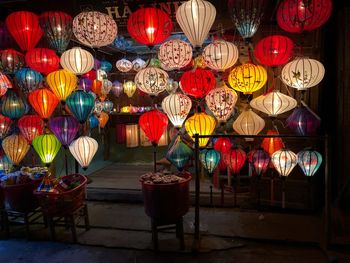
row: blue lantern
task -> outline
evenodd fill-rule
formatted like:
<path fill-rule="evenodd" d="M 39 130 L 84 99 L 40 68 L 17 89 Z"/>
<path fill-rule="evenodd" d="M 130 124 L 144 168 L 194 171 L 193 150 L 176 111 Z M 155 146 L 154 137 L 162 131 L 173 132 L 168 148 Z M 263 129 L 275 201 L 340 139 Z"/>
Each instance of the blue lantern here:
<path fill-rule="evenodd" d="M 66 102 L 69 109 L 76 118 L 80 123 L 84 123 L 86 121 L 94 107 L 94 98 L 91 94 L 81 90 L 78 90 L 74 92 L 67 98 Z"/>
<path fill-rule="evenodd" d="M 4 155 L 0 158 L 0 172 L 4 172 L 7 173 L 12 169 L 13 165 L 9 159 L 6 154 L 2 154 Z"/>
<path fill-rule="evenodd" d="M 39 87 L 43 80 L 43 76 L 38 72 L 32 69 L 28 68 L 23 68 L 16 72 L 15 77 L 14 77 L 17 84 L 25 94 L 26 94 L 34 90 Z"/>
<path fill-rule="evenodd" d="M 110 72 L 112 69 L 112 64 L 106 60 L 101 60 L 100 64 L 101 63 L 100 69 L 106 72 Z"/>
<path fill-rule="evenodd" d="M 205 149 L 201 151 L 199 156 L 200 160 L 204 167 L 208 172 L 210 174 L 212 174 L 221 160 L 221 153 L 213 149 Z"/>
<path fill-rule="evenodd" d="M 182 141 L 180 136 L 178 136 L 175 141 L 173 145 L 171 146 L 166 155 L 166 158 L 180 171 L 184 170 L 183 169 L 190 159 L 193 153 L 192 149 L 189 147 L 184 143 Z"/>
<path fill-rule="evenodd" d="M 110 113 L 113 109 L 114 105 L 112 101 L 104 101 L 103 104 L 103 111 L 107 112 L 105 113 Z"/>
<path fill-rule="evenodd" d="M 89 119 L 89 123 L 90 129 L 93 129 L 99 126 L 99 121 L 95 115 L 90 115 Z"/>
<path fill-rule="evenodd" d="M 18 119 L 23 116 L 26 112 L 27 108 L 28 110 L 27 104 L 24 98 L 19 96 L 12 90 L 8 90 L 6 94 L 6 95 L 1 98 L 1 110 L 3 115 L 13 120 Z"/>

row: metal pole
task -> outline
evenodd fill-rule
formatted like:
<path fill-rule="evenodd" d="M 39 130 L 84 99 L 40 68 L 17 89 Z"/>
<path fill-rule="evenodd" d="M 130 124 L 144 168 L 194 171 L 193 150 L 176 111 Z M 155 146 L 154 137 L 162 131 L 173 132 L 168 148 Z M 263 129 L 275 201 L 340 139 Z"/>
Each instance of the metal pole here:
<path fill-rule="evenodd" d="M 331 198 L 331 179 L 329 175 L 329 143 L 328 141 L 329 139 L 327 134 L 324 141 L 325 167 L 325 215 L 324 213 L 325 218 L 325 222 L 324 227 L 325 225 L 324 234 L 324 249 L 328 249 L 331 241 L 331 204 L 330 206 Z"/>
<path fill-rule="evenodd" d="M 154 173 L 156 173 L 157 169 L 157 163 L 156 156 L 157 154 L 156 150 L 156 146 L 154 146 L 153 150 L 153 154 L 154 168 Z"/>
<path fill-rule="evenodd" d="M 79 164 L 75 159 L 75 173 L 77 173 L 78 175 L 79 171 Z"/>
<path fill-rule="evenodd" d="M 199 139 L 198 134 L 194 134 L 195 144 L 195 193 L 195 220 L 194 224 L 195 228 L 194 238 L 193 251 L 197 252 L 199 251 L 200 235 L 200 220 L 199 216 L 200 216 L 199 212 L 200 204 L 200 181 L 199 160 Z"/>

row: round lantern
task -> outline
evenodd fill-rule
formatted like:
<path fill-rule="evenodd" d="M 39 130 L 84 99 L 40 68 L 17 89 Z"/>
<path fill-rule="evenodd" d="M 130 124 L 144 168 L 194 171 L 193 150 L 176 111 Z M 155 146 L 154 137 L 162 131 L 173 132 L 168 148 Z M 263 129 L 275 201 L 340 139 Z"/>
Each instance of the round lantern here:
<path fill-rule="evenodd" d="M 114 96 L 119 97 L 123 92 L 123 84 L 118 81 L 114 81 L 112 84 L 111 90 Z"/>
<path fill-rule="evenodd" d="M 297 164 L 297 155 L 293 152 L 289 150 L 285 149 L 282 149 L 272 154 L 271 159 L 271 161 L 276 169 L 280 176 L 286 177 L 290 174 L 293 169 Z"/>
<path fill-rule="evenodd" d="M 0 171 L 2 171 L 6 173 L 9 173 L 11 170 L 13 166 L 11 162 L 8 157 L 4 154 L 0 159 Z"/>
<path fill-rule="evenodd" d="M 34 139 L 32 143 L 35 150 L 38 154 L 41 160 L 44 164 L 49 165 L 53 161 L 61 147 L 61 144 L 54 134 L 44 134 L 39 136 L 38 136 Z"/>
<path fill-rule="evenodd" d="M 199 157 L 199 158 L 203 166 L 208 172 L 209 174 L 213 174 L 214 171 L 218 165 L 221 159 L 221 155 L 220 152 L 217 151 L 212 149 L 204 149 L 200 152 Z"/>
<path fill-rule="evenodd" d="M 202 54 L 205 64 L 210 68 L 222 72 L 231 67 L 237 62 L 239 55 L 238 48 L 233 43 L 222 40 L 217 40 L 205 47 Z"/>
<path fill-rule="evenodd" d="M 39 25 L 39 20 L 37 15 L 31 12 L 25 11 L 21 11 L 17 12 L 12 12 L 6 19 L 6 24 L 7 28 L 19 46 L 23 51 L 28 51 L 34 48 L 40 39 L 42 35 L 42 31 Z"/>
<path fill-rule="evenodd" d="M 107 112 L 105 113 L 110 113 L 113 109 L 114 105 L 112 101 L 104 101 L 103 106 L 103 111 Z"/>
<path fill-rule="evenodd" d="M 323 78 L 325 73 L 325 69 L 323 65 L 318 61 L 313 59 L 305 58 L 297 58 L 290 62 L 283 67 L 281 74 L 282 81 L 288 86 L 295 88 L 299 90 L 306 90 L 317 85 L 321 82 Z"/>
<path fill-rule="evenodd" d="M 294 46 L 293 41 L 289 38 L 285 36 L 279 35 L 272 35 L 264 38 L 259 41 L 256 45 L 254 52 L 255 56 L 261 64 L 271 67 L 275 67 L 286 64 L 291 57 Z"/>
<path fill-rule="evenodd" d="M 129 60 L 125 59 L 121 59 L 116 62 L 116 66 L 118 70 L 125 73 L 125 72 L 129 72 L 133 67 L 132 61 L 131 63 Z"/>
<path fill-rule="evenodd" d="M 168 151 L 166 155 L 167 160 L 168 160 L 180 171 L 182 171 L 191 158 L 193 154 L 193 152 L 191 148 L 184 143 L 182 142 L 181 137 L 182 136 L 178 135 L 173 144 Z"/>
<path fill-rule="evenodd" d="M 19 119 L 21 117 L 25 114 L 27 108 L 27 104 L 24 98 L 20 96 L 19 96 L 12 90 L 8 90 L 6 94 L 6 95 L 1 98 L 1 111 L 4 116 L 8 117 L 13 120 L 15 119 Z"/>
<path fill-rule="evenodd" d="M 231 142 L 229 138 L 219 137 L 214 143 L 213 148 L 214 146 L 214 149 L 220 152 L 222 156 L 230 152 L 232 146 Z"/>
<path fill-rule="evenodd" d="M 151 48 L 155 45 L 160 43 L 167 39 L 170 35 L 172 31 L 173 27 L 172 21 L 168 14 L 162 10 L 155 8 L 141 8 L 131 14 L 128 19 L 127 26 L 128 31 L 131 37 L 140 43 L 148 46 Z"/>
<path fill-rule="evenodd" d="M 24 66 L 25 62 L 24 55 L 17 51 L 13 49 L 6 49 L 0 51 L 0 68 L 4 73 L 9 74 L 13 74 Z"/>
<path fill-rule="evenodd" d="M 74 92 L 68 97 L 66 102 L 69 109 L 77 120 L 81 123 L 84 123 L 88 118 L 94 107 L 94 102 L 95 100 L 93 96 L 89 93 L 85 92 L 81 90 L 78 90 Z"/>
<path fill-rule="evenodd" d="M 109 61 L 105 60 L 101 60 L 101 64 L 100 69 L 106 72 L 110 72 L 112 69 L 112 65 Z"/>
<path fill-rule="evenodd" d="M 136 86 L 134 82 L 132 81 L 125 81 L 123 85 L 124 92 L 130 99 L 133 96 L 136 90 Z"/>
<path fill-rule="evenodd" d="M 33 91 L 29 93 L 28 99 L 31 105 L 34 109 L 44 121 L 47 121 L 50 117 L 56 108 L 59 102 L 59 100 L 53 92 L 51 92 L 48 88 L 44 88 L 42 89 L 38 89 Z"/>
<path fill-rule="evenodd" d="M 255 65 L 251 63 L 246 63 L 236 67 L 230 72 L 228 80 L 231 87 L 237 91 L 243 92 L 245 94 L 250 94 L 262 88 L 265 84 L 267 80 L 267 72 L 263 67 L 259 65 Z"/>
<path fill-rule="evenodd" d="M 77 78 L 74 74 L 69 72 L 70 71 L 63 70 L 59 70 L 53 72 L 48 75 L 46 80 L 49 86 L 54 93 L 61 102 L 64 102 L 69 95 L 74 91 L 77 85 Z"/>
<path fill-rule="evenodd" d="M 314 175 L 320 167 L 322 163 L 322 155 L 318 152 L 314 150 L 308 149 L 307 149 L 300 151 L 297 155 L 298 160 L 298 164 L 302 170 L 304 174 L 304 175 L 309 177 L 314 176 Z"/>
<path fill-rule="evenodd" d="M 32 69 L 28 68 L 23 68 L 16 72 L 15 76 L 15 80 L 17 84 L 24 93 L 26 94 L 38 88 L 41 84 L 43 80 L 43 79 L 42 75 L 38 72 Z"/>
<path fill-rule="evenodd" d="M 216 14 L 216 10 L 214 6 L 210 2 L 202 0 L 189 0 L 180 5 L 176 12 L 176 19 L 182 30 L 191 43 L 193 47 L 201 47 L 211 28 L 215 20 Z"/>
<path fill-rule="evenodd" d="M 69 147 L 69 149 L 74 158 L 75 158 L 85 171 L 87 169 L 89 165 L 97 151 L 98 147 L 98 144 L 96 140 L 90 137 L 86 136 L 82 136 L 77 139 L 73 141 Z"/>
<path fill-rule="evenodd" d="M 61 55 L 60 62 L 61 66 L 68 71 L 69 71 L 77 75 L 80 75 L 88 72 L 93 69 L 94 65 L 94 59 L 91 53 L 79 47 L 75 47 L 66 51 Z"/>
<path fill-rule="evenodd" d="M 169 119 L 176 128 L 181 128 L 187 116 L 190 111 L 192 106 L 192 102 L 190 98 L 183 94 L 177 93 L 173 94 L 171 94 L 164 98 L 162 102 L 162 108 L 163 110 L 167 115 Z"/>
<path fill-rule="evenodd" d="M 55 51 L 50 49 L 44 48 L 36 48 L 28 51 L 25 56 L 25 60 L 27 65 L 31 68 L 37 71 L 46 75 L 53 71 L 58 70 L 59 66 L 59 62 L 60 60 L 58 56 L 56 55 Z"/>
<path fill-rule="evenodd" d="M 256 175 L 260 176 L 264 173 L 265 173 L 269 165 L 270 159 L 270 157 L 268 153 L 262 149 L 255 149 L 248 153 L 248 160 L 249 162 L 253 167 L 256 174 Z"/>
<path fill-rule="evenodd" d="M 103 112 L 100 112 L 98 116 L 99 126 L 102 128 L 104 128 L 106 125 L 109 119 L 109 115 L 106 113 L 102 111 Z"/>
<path fill-rule="evenodd" d="M 271 157 L 273 153 L 282 149 L 283 147 L 284 149 L 284 144 L 281 138 L 279 137 L 271 137 L 269 138 L 267 137 L 263 139 L 261 146 Z M 268 130 L 267 133 L 267 135 L 279 135 L 279 132 L 276 130 Z"/>
<path fill-rule="evenodd" d="M 69 43 L 72 36 L 72 17 L 64 12 L 56 11 L 49 11 L 41 14 L 39 18 L 40 25 L 44 33 L 44 35 L 48 41 L 51 48 L 53 48 L 57 52 L 61 54 L 65 51 Z"/>
<path fill-rule="evenodd" d="M 168 119 L 166 115 L 158 110 L 152 110 L 141 115 L 139 120 L 139 124 L 142 130 L 143 130 L 147 137 L 149 139 L 153 146 L 157 145 L 168 124 Z"/>
<path fill-rule="evenodd" d="M 12 122 L 10 118 L 2 115 L 0 113 L 0 139 L 4 138 L 7 134 L 10 128 Z"/>
<path fill-rule="evenodd" d="M 223 83 L 221 86 L 212 90 L 207 94 L 205 98 L 206 104 L 215 117 L 218 121 L 220 123 L 225 123 L 230 117 L 233 111 L 238 98 L 237 94 L 234 90 L 230 89 Z"/>
<path fill-rule="evenodd" d="M 187 94 L 197 99 L 199 98 L 203 98 L 207 93 L 215 87 L 216 83 L 214 74 L 209 70 L 200 69 L 196 69 L 194 70 L 188 71 L 184 73 L 181 77 L 180 82 L 180 88 Z"/>
<path fill-rule="evenodd" d="M 4 95 L 5 93 L 6 95 L 7 90 L 13 88 L 12 84 L 9 78 L 4 74 L 0 71 L 0 97 Z"/>
<path fill-rule="evenodd" d="M 225 163 L 230 170 L 233 174 L 239 174 L 246 160 L 246 154 L 242 149 L 238 148 L 233 148 L 235 149 L 231 149 L 227 154 L 223 156 L 224 160 Z"/>
<path fill-rule="evenodd" d="M 162 44 L 159 49 L 158 56 L 159 59 L 163 65 L 167 68 L 171 70 L 176 69 L 180 69 L 184 67 L 190 63 L 192 59 L 192 47 L 187 43 L 183 41 L 178 39 L 173 39 L 175 40 L 170 40 Z"/>
<path fill-rule="evenodd" d="M 320 119 L 316 114 L 310 111 L 307 107 L 303 106 L 300 106 L 294 110 L 292 114 L 288 117 L 286 121 L 289 128 L 296 133 L 303 136 L 308 135 L 312 135 L 316 134 L 318 129 L 319 129 L 321 120 Z"/>
<path fill-rule="evenodd" d="M 117 35 L 117 27 L 116 23 L 113 18 L 106 14 L 100 12 L 94 11 L 87 12 L 82 12 L 73 18 L 73 32 L 76 38 L 82 43 L 91 47 L 96 48 L 109 45 L 113 42 Z"/>
<path fill-rule="evenodd" d="M 310 31 L 315 29 L 321 26 L 326 23 L 330 16 L 332 11 L 332 0 L 308 0 L 310 1 L 302 0 L 283 0 L 279 6 L 276 14 L 277 20 L 278 25 L 284 30 L 288 32 L 295 33 L 300 33 L 304 31 Z"/>
<path fill-rule="evenodd" d="M 275 90 L 265 94 L 264 94 L 254 99 L 250 102 L 251 107 L 264 113 L 272 117 L 276 117 L 278 115 L 291 110 L 297 106 L 297 101 L 293 98 L 282 93 L 276 90 Z"/>
<path fill-rule="evenodd" d="M 196 134 L 201 135 L 211 135 L 214 131 L 216 126 L 216 122 L 214 118 L 211 116 L 203 112 L 199 113 L 196 113 L 185 121 L 185 127 L 186 131 L 192 139 L 193 140 L 194 140 L 193 136 Z M 208 144 L 209 138 L 200 138 L 199 141 L 199 147 L 204 147 Z"/>
<path fill-rule="evenodd" d="M 13 39 L 6 26 L 4 22 L 1 21 L 0 24 L 0 49 L 7 48 L 14 45 L 14 43 Z"/>
<path fill-rule="evenodd" d="M 10 160 L 14 165 L 19 165 L 19 164 L 23 159 L 27 153 L 29 151 L 30 147 L 27 141 L 22 135 L 14 134 L 3 139 L 2 144 L 2 149 L 3 147 L 5 153 Z"/>
<path fill-rule="evenodd" d="M 143 59 L 139 58 L 136 58 L 136 59 L 132 61 L 132 69 L 137 72 L 140 71 L 140 70 L 145 68 L 147 64 L 146 63 Z"/>
<path fill-rule="evenodd" d="M 79 130 L 79 122 L 72 116 L 66 115 L 61 116 L 55 117 L 50 120 L 50 129 L 65 148 L 68 147 L 75 138 Z"/>
<path fill-rule="evenodd" d="M 265 125 L 265 121 L 259 116 L 250 109 L 249 109 L 242 112 L 233 123 L 233 128 L 238 134 L 243 135 L 257 135 L 263 129 Z"/>
<path fill-rule="evenodd" d="M 20 130 L 22 135 L 26 138 L 29 144 L 32 144 L 32 142 L 35 138 L 43 133 L 44 125 L 44 124 L 41 118 L 37 115 L 26 115 L 22 117 L 21 117 L 18 122 L 18 126 Z"/>
<path fill-rule="evenodd" d="M 137 88 L 151 96 L 156 96 L 160 93 L 164 91 L 166 88 L 167 82 L 169 77 L 168 76 L 167 72 L 161 69 L 154 67 L 148 67 L 146 68 L 141 70 L 136 74 L 135 79 L 135 83 Z"/>

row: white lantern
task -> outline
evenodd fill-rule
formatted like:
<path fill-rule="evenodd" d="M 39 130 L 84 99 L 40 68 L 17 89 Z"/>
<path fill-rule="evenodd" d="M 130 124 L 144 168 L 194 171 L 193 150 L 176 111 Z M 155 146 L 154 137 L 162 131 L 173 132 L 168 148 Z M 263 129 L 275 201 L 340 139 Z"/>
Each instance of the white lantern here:
<path fill-rule="evenodd" d="M 177 90 L 179 86 L 179 82 L 175 81 L 172 79 L 168 79 L 168 82 L 166 87 L 166 91 L 170 94 L 175 93 Z"/>
<path fill-rule="evenodd" d="M 176 69 L 180 69 L 186 66 L 191 62 L 192 58 L 192 47 L 187 43 L 183 41 L 178 39 L 173 39 L 175 40 L 170 40 L 162 44 L 159 49 L 158 57 L 161 62 L 163 68 L 170 70 Z"/>
<path fill-rule="evenodd" d="M 157 95 L 165 90 L 168 82 L 168 74 L 164 70 L 154 67 L 148 67 L 144 69 L 143 69 L 136 74 L 135 79 L 135 83 L 137 88 L 151 96 L 157 96 Z"/>
<path fill-rule="evenodd" d="M 220 71 L 224 71 L 229 68 L 233 66 L 237 61 L 239 56 L 238 48 L 233 43 L 222 40 L 217 40 L 204 48 L 202 55 L 205 62 L 208 67 L 214 70 Z"/>
<path fill-rule="evenodd" d="M 110 80 L 106 79 L 105 78 L 102 82 L 101 93 L 102 94 L 106 95 L 109 94 L 110 90 L 111 91 L 113 84 Z"/>
<path fill-rule="evenodd" d="M 75 158 L 85 171 L 89 165 L 97 151 L 98 147 L 98 144 L 96 140 L 90 137 L 86 136 L 82 136 L 77 139 L 73 141 L 69 147 L 69 149 L 74 158 Z"/>
<path fill-rule="evenodd" d="M 81 42 L 86 45 L 96 48 L 109 45 L 113 42 L 117 35 L 117 25 L 113 18 L 106 14 L 100 12 L 94 11 L 89 11 L 87 12 L 82 12 L 75 17 L 73 21 L 73 32 L 76 38 Z"/>
<path fill-rule="evenodd" d="M 318 61 L 313 59 L 303 58 L 298 58 L 288 63 L 284 66 L 282 70 L 281 75 L 282 80 L 286 85 L 299 90 L 306 90 L 317 85 L 321 82 L 323 78 L 325 73 L 325 69 L 323 65 Z"/>
<path fill-rule="evenodd" d="M 139 143 L 139 129 L 137 124 L 127 124 L 126 127 L 126 147 L 131 148 L 138 147 Z"/>
<path fill-rule="evenodd" d="M 263 129 L 265 125 L 265 121 L 263 119 L 250 109 L 249 109 L 242 112 L 233 123 L 233 128 L 238 134 L 243 135 L 256 135 Z"/>
<path fill-rule="evenodd" d="M 222 83 L 222 86 L 209 91 L 205 98 L 207 106 L 214 115 L 218 121 L 219 123 L 223 123 L 227 121 L 231 115 L 234 109 L 238 97 L 236 92 L 225 85 L 225 83 Z"/>
<path fill-rule="evenodd" d="M 201 47 L 211 28 L 215 20 L 216 14 L 216 10 L 214 6 L 210 2 L 202 0 L 189 0 L 180 5 L 176 13 L 176 19 L 182 30 L 191 43 L 193 47 Z"/>
<path fill-rule="evenodd" d="M 60 62 L 61 66 L 65 69 L 75 74 L 80 75 L 81 75 L 90 71 L 94 66 L 94 59 L 91 53 L 79 47 L 75 47 L 66 51 L 61 55 Z"/>
<path fill-rule="evenodd" d="M 102 81 L 106 79 L 107 79 L 108 76 L 106 71 L 102 70 L 103 69 L 98 69 L 96 72 L 96 79 L 100 81 Z"/>
<path fill-rule="evenodd" d="M 297 105 L 297 101 L 293 98 L 282 93 L 278 91 L 274 90 L 274 91 L 262 95 L 254 99 L 250 102 L 251 107 L 255 109 L 265 113 L 272 117 L 276 117 L 278 115 L 291 110 L 295 108 Z"/>
<path fill-rule="evenodd" d="M 125 72 L 129 72 L 133 67 L 132 61 L 131 63 L 129 60 L 125 59 L 121 59 L 116 62 L 116 66 L 118 70 L 125 73 Z"/>
<path fill-rule="evenodd" d="M 289 150 L 285 149 L 284 149 L 274 152 L 271 157 L 271 161 L 273 164 L 278 173 L 282 176 L 287 177 L 291 172 L 296 165 L 297 163 L 297 155 L 293 152 Z"/>
<path fill-rule="evenodd" d="M 136 90 L 136 86 L 134 82 L 132 81 L 125 81 L 123 85 L 124 92 L 130 99 L 133 96 Z"/>
<path fill-rule="evenodd" d="M 192 103 L 191 99 L 187 96 L 183 94 L 179 93 L 174 93 L 176 94 L 171 94 L 163 99 L 162 104 L 162 108 L 163 110 L 167 115 L 169 119 L 176 128 L 180 128 L 183 124 L 192 107 Z"/>
<path fill-rule="evenodd" d="M 143 59 L 139 58 L 137 58 L 133 60 L 132 63 L 132 69 L 137 72 L 146 67 L 146 63 Z"/>
<path fill-rule="evenodd" d="M 297 154 L 298 162 L 298 164 L 302 170 L 304 174 L 304 175 L 309 177 L 314 175 L 320 167 L 322 163 L 322 155 L 318 152 L 314 150 L 310 149 L 306 149 L 301 151 Z"/>

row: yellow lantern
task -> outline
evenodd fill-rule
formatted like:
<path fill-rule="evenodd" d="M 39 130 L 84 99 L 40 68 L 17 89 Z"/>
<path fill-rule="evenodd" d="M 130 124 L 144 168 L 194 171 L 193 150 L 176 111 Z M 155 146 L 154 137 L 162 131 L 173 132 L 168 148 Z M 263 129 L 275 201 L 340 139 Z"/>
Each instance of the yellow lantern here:
<path fill-rule="evenodd" d="M 131 148 L 137 147 L 139 144 L 139 129 L 137 124 L 127 124 L 126 127 L 126 147 Z"/>
<path fill-rule="evenodd" d="M 73 92 L 77 85 L 77 77 L 72 73 L 66 70 L 58 70 L 51 73 L 47 76 L 47 82 L 49 86 L 55 95 L 59 98 L 61 102 L 65 102 L 66 98 Z"/>
<path fill-rule="evenodd" d="M 29 150 L 30 146 L 24 136 L 16 134 L 15 134 L 5 138 L 2 142 L 2 146 L 4 150 L 5 153 L 14 165 L 18 165 L 23 159 Z"/>
<path fill-rule="evenodd" d="M 203 112 L 199 113 L 196 113 L 185 121 L 185 128 L 187 132 L 191 137 L 193 139 L 192 137 L 196 134 L 203 135 L 211 135 L 216 127 L 216 123 L 215 118 Z M 209 138 L 200 138 L 199 141 L 199 146 L 204 148 L 207 144 L 209 140 Z"/>
<path fill-rule="evenodd" d="M 99 126 L 102 128 L 104 128 L 106 125 L 109 119 L 109 115 L 103 111 L 99 114 L 98 118 L 99 122 Z"/>
<path fill-rule="evenodd" d="M 126 81 L 123 85 L 124 92 L 130 99 L 133 96 L 136 90 L 136 86 L 134 82 L 132 81 Z"/>

